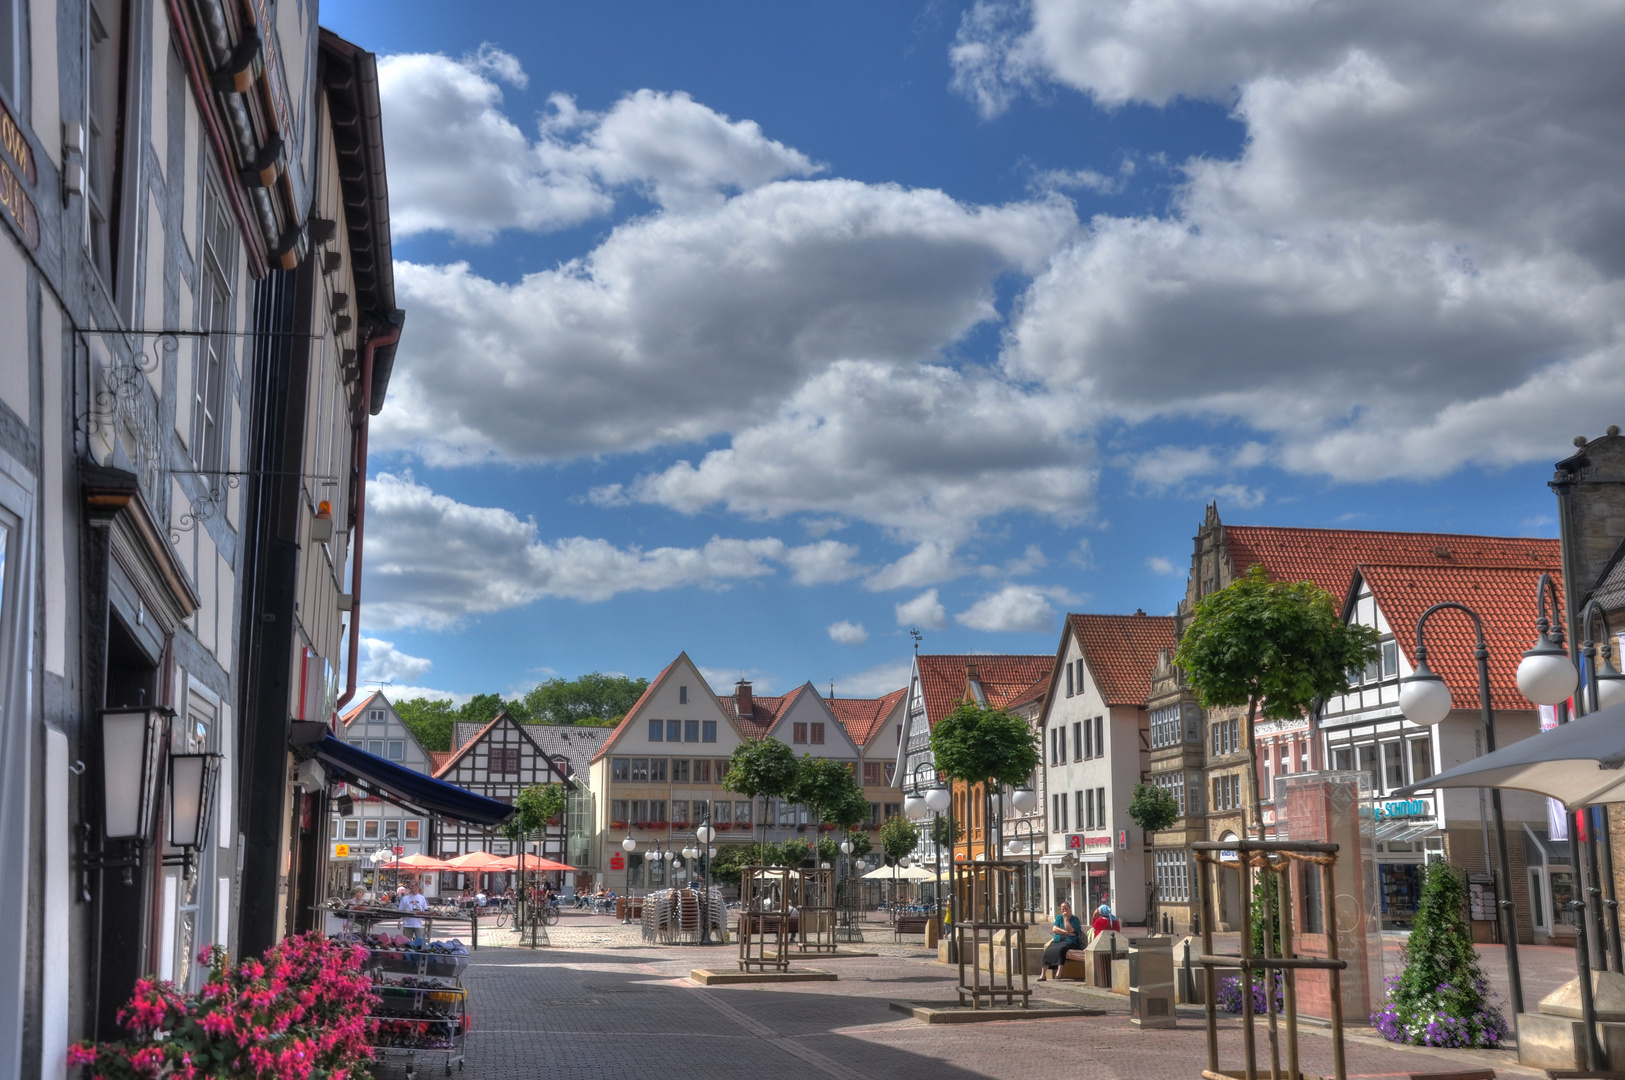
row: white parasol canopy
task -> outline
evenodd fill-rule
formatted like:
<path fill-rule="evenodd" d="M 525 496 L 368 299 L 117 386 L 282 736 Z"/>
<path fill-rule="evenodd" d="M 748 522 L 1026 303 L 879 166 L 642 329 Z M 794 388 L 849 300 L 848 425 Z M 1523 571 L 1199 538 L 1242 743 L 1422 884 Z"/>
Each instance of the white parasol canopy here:
<path fill-rule="evenodd" d="M 861 876 L 866 880 L 933 880 L 934 874 L 930 871 L 917 866 L 911 866 L 907 868 L 883 866 Z"/>

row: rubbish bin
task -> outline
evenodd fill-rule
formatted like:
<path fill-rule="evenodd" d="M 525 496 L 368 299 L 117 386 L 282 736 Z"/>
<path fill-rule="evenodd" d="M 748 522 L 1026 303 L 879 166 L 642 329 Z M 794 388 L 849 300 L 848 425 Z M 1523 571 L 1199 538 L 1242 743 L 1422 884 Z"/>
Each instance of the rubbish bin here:
<path fill-rule="evenodd" d="M 1128 954 L 1129 972 L 1129 998 L 1131 1022 L 1136 1026 L 1148 1028 L 1168 1028 L 1176 1026 L 1174 973 L 1172 939 L 1164 936 L 1150 936 L 1131 943 Z"/>
<path fill-rule="evenodd" d="M 1112 962 L 1128 953 L 1129 941 L 1116 931 L 1101 931 L 1091 940 L 1084 950 L 1089 957 L 1085 979 L 1090 986 L 1109 990 L 1112 986 Z"/>

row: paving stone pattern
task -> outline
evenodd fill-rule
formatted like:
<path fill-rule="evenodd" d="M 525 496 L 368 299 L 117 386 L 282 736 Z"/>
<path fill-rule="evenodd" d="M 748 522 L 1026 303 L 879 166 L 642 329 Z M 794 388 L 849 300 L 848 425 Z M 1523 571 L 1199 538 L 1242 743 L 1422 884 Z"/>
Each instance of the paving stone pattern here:
<path fill-rule="evenodd" d="M 1126 999 L 1066 984 L 1044 984 L 1045 996 L 1107 1010 L 1097 1017 L 930 1027 L 887 1010 L 890 1000 L 952 999 L 955 972 L 929 958 L 919 946 L 867 945 L 889 955 L 820 961 L 841 975 L 840 983 L 700 988 L 683 977 L 694 967 L 725 966 L 735 954 L 734 948 L 643 945 L 635 928 L 604 920 L 566 917 L 550 934 L 554 945 L 541 950 L 490 945 L 485 934 L 466 974 L 474 1016 L 465 1074 L 472 1080 L 543 1077 L 579 1080 L 816 1078 L 855 1080 L 1081 1077 L 1108 1080 L 1199 1076 L 1206 1060 L 1201 1011 L 1181 1011 L 1179 1029 L 1142 1031 L 1129 1024 Z M 1355 1035 L 1348 1042 L 1349 1076 L 1368 1079 L 1492 1066 L 1502 1075 L 1544 1075 L 1519 1069 L 1511 1053 L 1397 1049 L 1369 1034 Z M 1330 1074 L 1330 1038 L 1311 1029 L 1300 1038 L 1305 1073 Z M 1225 1019 L 1221 1033 L 1222 1064 L 1237 1068 L 1242 1057 L 1239 1020 Z M 1556 958 L 1535 955 L 1539 983 L 1560 973 Z"/>

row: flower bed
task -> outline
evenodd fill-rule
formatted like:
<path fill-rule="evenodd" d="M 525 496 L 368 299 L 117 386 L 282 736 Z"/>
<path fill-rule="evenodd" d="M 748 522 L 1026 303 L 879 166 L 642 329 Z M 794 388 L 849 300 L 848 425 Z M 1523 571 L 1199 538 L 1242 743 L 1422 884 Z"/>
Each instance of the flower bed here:
<path fill-rule="evenodd" d="M 197 994 L 185 994 L 167 981 L 138 979 L 130 1002 L 116 1017 L 131 1036 L 125 1040 L 74 1044 L 68 1048 L 69 1066 L 89 1066 L 88 1075 L 111 1080 L 231 1078 L 319 1078 L 334 1080 L 367 1075 L 366 1063 L 372 1059 L 363 1018 L 378 1007 L 379 1001 L 362 969 L 368 952 L 360 946 L 338 944 L 315 932 L 285 940 L 267 951 L 263 960 L 248 959 L 232 967 L 223 949 L 211 945 L 198 958 L 212 967 L 209 979 Z"/>

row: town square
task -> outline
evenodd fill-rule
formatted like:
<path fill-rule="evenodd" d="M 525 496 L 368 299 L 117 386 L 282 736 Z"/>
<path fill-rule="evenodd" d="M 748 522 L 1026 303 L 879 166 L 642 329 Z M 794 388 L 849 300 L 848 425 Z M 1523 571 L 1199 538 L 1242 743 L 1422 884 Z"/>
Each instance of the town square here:
<path fill-rule="evenodd" d="M 302 1080 L 707 1077 L 1463 1080 L 1625 1077 L 1625 119 L 1625 5 L 1616 0 L 1414 4 L 1325 0 L 933 0 L 805 5 L 386 0 L 0 0 L 0 1060 L 0 1080 Z"/>

